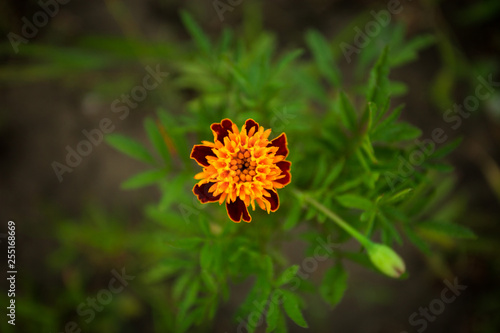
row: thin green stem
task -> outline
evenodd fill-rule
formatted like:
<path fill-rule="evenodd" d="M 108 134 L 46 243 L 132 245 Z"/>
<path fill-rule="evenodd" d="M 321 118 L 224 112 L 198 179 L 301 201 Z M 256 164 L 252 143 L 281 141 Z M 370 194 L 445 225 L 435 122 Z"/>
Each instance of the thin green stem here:
<path fill-rule="evenodd" d="M 323 213 L 333 221 L 340 227 L 347 232 L 361 243 L 365 248 L 370 248 L 373 244 L 373 242 L 363 235 L 357 230 L 351 226 L 335 213 L 317 201 L 313 198 L 302 192 L 298 190 L 294 189 L 293 192 L 297 197 L 302 199 L 310 204 Z"/>
<path fill-rule="evenodd" d="M 329 209 L 317 201 L 312 197 L 299 191 L 294 189 L 293 192 L 298 198 L 310 204 L 323 213 L 362 244 L 365 248 L 372 264 L 381 272 L 391 277 L 396 278 L 400 277 L 405 271 L 405 264 L 401 257 L 389 247 L 383 244 L 374 243 L 368 238 L 352 227 L 340 217 Z"/>

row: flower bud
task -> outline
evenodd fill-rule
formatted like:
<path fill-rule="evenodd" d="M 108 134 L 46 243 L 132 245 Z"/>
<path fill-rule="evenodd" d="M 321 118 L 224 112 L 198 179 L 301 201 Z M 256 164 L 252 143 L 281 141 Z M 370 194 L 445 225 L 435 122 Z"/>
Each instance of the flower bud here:
<path fill-rule="evenodd" d="M 381 244 L 372 243 L 367 249 L 369 257 L 374 266 L 383 273 L 391 277 L 396 278 L 400 277 L 405 271 L 405 266 L 404 262 L 400 256 L 389 247 L 385 245 Z"/>

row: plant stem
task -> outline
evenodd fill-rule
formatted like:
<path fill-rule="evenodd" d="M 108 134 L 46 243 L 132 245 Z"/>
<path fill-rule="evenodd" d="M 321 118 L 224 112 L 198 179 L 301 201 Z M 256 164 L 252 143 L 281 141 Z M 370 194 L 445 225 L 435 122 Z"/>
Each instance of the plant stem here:
<path fill-rule="evenodd" d="M 373 244 L 373 242 L 363 235 L 357 230 L 351 226 L 340 217 L 329 209 L 311 197 L 298 190 L 294 189 L 293 191 L 296 196 L 300 199 L 302 199 L 310 204 L 316 208 L 323 213 L 333 221 L 340 227 L 347 232 L 356 239 L 366 248 L 370 248 Z"/>

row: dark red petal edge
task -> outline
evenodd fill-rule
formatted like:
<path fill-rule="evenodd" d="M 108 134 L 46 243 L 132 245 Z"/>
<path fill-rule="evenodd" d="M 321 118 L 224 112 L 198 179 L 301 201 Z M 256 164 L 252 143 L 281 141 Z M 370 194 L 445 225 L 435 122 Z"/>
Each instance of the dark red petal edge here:
<path fill-rule="evenodd" d="M 279 197 L 276 191 L 274 190 L 267 190 L 271 195 L 270 197 L 264 196 L 263 195 L 263 199 L 267 200 L 271 205 L 271 211 L 274 212 L 279 208 Z"/>
<path fill-rule="evenodd" d="M 255 128 L 255 132 L 257 132 L 259 128 L 259 124 L 252 119 L 247 119 L 245 123 L 244 129 L 245 127 L 247 132 L 248 133 L 253 126 Z"/>
<path fill-rule="evenodd" d="M 214 152 L 213 154 L 212 148 L 209 147 L 204 145 L 195 145 L 192 150 L 190 157 L 195 160 L 202 166 L 209 166 L 209 164 L 206 158 L 208 156 L 216 156 Z"/>
<path fill-rule="evenodd" d="M 287 134 L 283 133 L 282 134 L 273 140 L 268 144 L 268 147 L 273 146 L 277 147 L 279 148 L 275 155 L 281 155 L 285 156 L 285 159 L 288 155 L 287 140 L 286 135 Z"/>
<path fill-rule="evenodd" d="M 232 130 L 232 128 L 233 122 L 229 119 L 226 118 L 221 121 L 221 123 L 213 123 L 211 126 L 214 135 L 214 139 L 223 142 L 224 138 L 228 135 L 228 131 Z"/>
<path fill-rule="evenodd" d="M 282 175 L 285 175 L 285 177 L 277 180 L 275 181 L 285 186 L 289 184 L 291 180 L 291 173 L 288 171 L 290 171 L 291 163 L 290 161 L 281 161 L 275 164 L 281 169 L 282 173 Z"/>
<path fill-rule="evenodd" d="M 213 196 L 213 194 L 208 191 L 210 188 L 214 183 L 207 183 L 200 186 L 197 183 L 193 188 L 193 193 L 197 196 L 199 201 L 202 203 L 213 202 L 218 201 L 221 195 L 220 193 L 218 196 Z"/>
<path fill-rule="evenodd" d="M 245 222 L 251 222 L 251 217 L 245 204 L 240 198 L 237 198 L 236 201 L 230 203 L 226 202 L 226 206 L 227 212 L 229 217 L 233 222 L 240 223 L 243 218 L 244 223 Z"/>

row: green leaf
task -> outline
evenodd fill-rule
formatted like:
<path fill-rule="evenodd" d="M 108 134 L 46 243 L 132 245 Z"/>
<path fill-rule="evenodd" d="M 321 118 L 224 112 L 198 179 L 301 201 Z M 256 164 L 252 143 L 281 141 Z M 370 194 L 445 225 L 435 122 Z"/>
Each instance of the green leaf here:
<path fill-rule="evenodd" d="M 337 305 L 341 300 L 347 288 L 347 273 L 339 261 L 335 266 L 331 267 L 325 274 L 322 282 L 320 288 L 320 293 L 324 300 L 333 306 Z"/>
<path fill-rule="evenodd" d="M 305 96 L 310 96 L 311 99 L 317 101 L 323 105 L 326 105 L 330 103 L 330 97 L 328 97 L 323 86 L 322 87 L 321 82 L 311 75 L 307 73 L 303 70 L 298 70 L 291 73 L 294 77 L 294 81 L 298 82 L 300 90 L 304 93 Z"/>
<path fill-rule="evenodd" d="M 328 171 L 328 168 L 330 164 L 328 161 L 328 159 L 327 155 L 321 155 L 317 161 L 315 175 L 314 179 L 312 183 L 312 187 L 315 188 L 319 187 L 322 183 L 326 176 Z"/>
<path fill-rule="evenodd" d="M 444 157 L 445 157 L 456 149 L 462 142 L 463 141 L 461 137 L 460 137 L 447 144 L 433 152 L 430 157 L 433 159 L 440 159 Z"/>
<path fill-rule="evenodd" d="M 353 188 L 357 187 L 357 186 L 364 181 L 363 177 L 357 177 L 353 179 L 341 179 L 346 181 L 344 182 L 342 182 L 333 189 L 334 192 L 337 193 L 341 193 L 352 189 Z"/>
<path fill-rule="evenodd" d="M 205 53 L 209 55 L 211 47 L 210 42 L 208 38 L 204 33 L 200 27 L 195 21 L 189 13 L 185 11 L 181 11 L 181 18 L 185 27 L 189 32 L 191 36 L 195 41 L 199 49 Z"/>
<path fill-rule="evenodd" d="M 314 218 L 319 212 L 313 207 L 309 207 L 307 211 L 306 216 L 305 215 L 304 220 L 310 220 Z"/>
<path fill-rule="evenodd" d="M 287 333 L 288 331 L 286 323 L 286 319 L 284 315 L 280 310 L 278 313 L 278 316 L 276 330 L 275 329 L 274 333 Z"/>
<path fill-rule="evenodd" d="M 362 144 L 363 151 L 367 154 L 370 160 L 373 164 L 378 164 L 378 161 L 375 155 L 375 152 L 372 144 L 370 139 L 368 135 L 366 135 L 364 140 Z"/>
<path fill-rule="evenodd" d="M 395 97 L 400 96 L 406 94 L 408 90 L 408 86 L 405 83 L 396 81 L 390 81 L 389 84 L 389 90 L 391 94 L 391 96 Z"/>
<path fill-rule="evenodd" d="M 246 91 L 249 84 L 248 79 L 244 72 L 239 68 L 231 61 L 229 59 L 223 63 L 225 65 L 227 70 L 229 70 L 233 76 L 233 77 L 243 90 Z M 251 103 L 250 99 L 247 103 Z M 244 96 L 239 97 L 244 99 Z"/>
<path fill-rule="evenodd" d="M 210 229 L 209 222 L 206 216 L 200 216 L 200 217 L 198 220 L 198 224 L 200 229 L 204 236 L 208 238 L 213 236 L 213 235 Z"/>
<path fill-rule="evenodd" d="M 259 274 L 252 288 L 246 297 L 241 307 L 239 308 L 238 313 L 241 317 L 247 318 L 251 312 L 252 313 L 256 314 L 260 317 L 262 313 L 261 309 L 257 309 L 257 313 L 255 304 L 267 304 L 270 295 L 272 290 L 269 279 L 265 275 Z M 249 321 L 246 326 L 247 330 L 250 332 L 254 332 L 256 328 L 253 321 Z"/>
<path fill-rule="evenodd" d="M 389 97 L 389 82 L 388 78 L 389 74 L 388 55 L 388 47 L 386 46 L 382 52 L 374 67 L 371 71 L 369 80 L 367 96 L 367 101 L 375 103 L 375 105 L 379 106 L 384 105 L 386 101 Z"/>
<path fill-rule="evenodd" d="M 354 130 L 356 126 L 357 121 L 356 117 L 357 113 L 356 110 L 347 96 L 344 91 L 340 91 L 339 98 L 338 106 L 340 114 L 341 119 L 345 127 L 350 130 Z"/>
<path fill-rule="evenodd" d="M 276 281 L 276 286 L 279 287 L 291 281 L 298 271 L 299 270 L 299 266 L 297 265 L 293 265 L 285 270 L 278 278 Z"/>
<path fill-rule="evenodd" d="M 406 43 L 402 49 L 395 52 L 391 52 L 390 63 L 392 67 L 400 66 L 409 62 L 416 59 L 418 51 L 431 45 L 435 42 L 436 38 L 432 35 L 420 35 L 411 40 L 410 42 Z"/>
<path fill-rule="evenodd" d="M 200 287 L 200 281 L 196 279 L 193 281 L 191 285 L 189 285 L 186 293 L 184 297 L 181 301 L 179 305 L 179 312 L 178 314 L 180 318 L 184 317 L 188 311 L 198 298 L 198 294 Z"/>
<path fill-rule="evenodd" d="M 160 122 L 162 126 L 162 131 L 164 131 L 165 139 L 167 142 L 167 146 L 169 141 L 172 143 L 168 146 L 171 153 L 177 155 L 186 162 L 191 162 L 189 157 L 192 146 L 188 142 L 186 139 L 186 129 L 179 124 L 179 118 L 172 115 L 168 112 L 160 108 L 157 111 L 157 115 Z"/>
<path fill-rule="evenodd" d="M 272 311 L 269 308 L 266 314 L 266 321 L 267 325 L 266 329 L 266 333 L 270 333 L 275 331 L 277 328 L 278 324 L 278 320 L 281 313 L 279 306 L 277 305 L 269 305 L 273 307 Z"/>
<path fill-rule="evenodd" d="M 265 333 L 284 333 L 288 332 L 286 325 L 286 319 L 279 305 L 281 303 L 279 302 L 274 303 L 270 302 L 268 310 L 266 314 L 266 319 L 267 327 Z M 281 289 L 276 291 L 281 293 Z"/>
<path fill-rule="evenodd" d="M 177 259 L 172 258 L 170 259 L 163 260 L 157 264 L 152 268 L 144 274 L 143 278 L 145 282 L 149 283 L 153 283 L 158 282 L 176 273 L 180 270 L 189 267 L 190 263 L 188 261 Z"/>
<path fill-rule="evenodd" d="M 431 251 L 429 247 L 426 242 L 424 242 L 420 236 L 415 233 L 411 226 L 405 224 L 403 227 L 407 236 L 411 243 L 415 245 L 418 249 L 427 255 L 431 255 Z"/>
<path fill-rule="evenodd" d="M 432 187 L 428 184 L 423 183 L 419 185 L 420 189 L 416 189 L 416 193 L 420 193 L 426 196 L 426 200 L 415 201 L 409 213 L 413 214 L 415 218 L 416 217 L 425 216 L 426 214 L 430 214 L 438 208 L 442 207 L 442 203 L 445 198 L 449 197 L 454 190 L 456 186 L 454 177 L 443 177 L 443 175 L 436 175 L 431 180 L 433 183 Z"/>
<path fill-rule="evenodd" d="M 273 262 L 270 256 L 269 255 L 265 255 L 264 258 L 264 270 L 265 270 L 268 281 L 272 281 L 273 280 L 274 270 Z"/>
<path fill-rule="evenodd" d="M 365 132 L 369 132 L 371 130 L 374 116 L 377 112 L 378 109 L 376 104 L 372 102 L 368 102 L 368 106 L 365 110 L 364 114 L 362 115 L 361 124 L 363 125 L 363 129 Z"/>
<path fill-rule="evenodd" d="M 330 47 L 328 43 L 322 35 L 318 32 L 314 30 L 309 30 L 306 34 L 306 41 L 313 54 L 316 63 L 321 73 L 329 80 L 331 84 L 337 87 L 341 86 L 340 85 L 340 75 L 338 70 L 335 64 L 332 52 Z"/>
<path fill-rule="evenodd" d="M 202 315 L 201 311 L 202 309 L 201 308 L 197 308 L 187 314 L 182 312 L 182 313 L 176 316 L 177 323 L 176 324 L 175 332 L 177 333 L 181 333 L 188 332 L 188 331 L 195 323 L 198 318 Z"/>
<path fill-rule="evenodd" d="M 371 201 L 360 196 L 353 194 L 343 194 L 345 195 L 340 195 L 335 197 L 336 200 L 343 206 L 348 208 L 352 208 L 364 210 L 369 210 L 373 208 L 373 205 Z"/>
<path fill-rule="evenodd" d="M 394 239 L 397 243 L 401 245 L 403 241 L 397 230 L 394 225 L 395 224 L 390 222 L 382 212 L 379 212 L 378 216 L 384 227 L 384 231 L 387 232 L 382 236 L 386 237 L 387 243 L 388 245 Z"/>
<path fill-rule="evenodd" d="M 365 236 L 370 239 L 373 233 L 374 221 L 375 221 L 376 211 L 374 210 L 370 210 L 372 211 L 366 211 L 362 213 L 360 217 L 360 221 L 365 223 L 366 227 L 365 234 Z"/>
<path fill-rule="evenodd" d="M 202 279 L 206 286 L 209 292 L 215 293 L 217 290 L 217 284 L 214 278 L 207 269 L 202 269 L 201 274 Z"/>
<path fill-rule="evenodd" d="M 109 134 L 106 138 L 106 142 L 114 148 L 131 157 L 144 162 L 152 164 L 155 164 L 155 160 L 144 146 L 138 142 L 125 136 L 118 134 Z"/>
<path fill-rule="evenodd" d="M 276 68 L 275 75 L 279 74 L 289 66 L 294 60 L 302 55 L 304 51 L 302 49 L 298 49 L 288 53 L 280 59 L 281 60 L 277 63 Z"/>
<path fill-rule="evenodd" d="M 210 269 L 213 261 L 214 259 L 214 253 L 212 250 L 213 246 L 210 242 L 206 242 L 208 243 L 205 243 L 201 250 L 200 255 L 200 266 L 204 269 Z"/>
<path fill-rule="evenodd" d="M 284 224 L 283 225 L 283 230 L 287 231 L 291 229 L 296 226 L 300 219 L 302 211 L 302 207 L 301 204 L 297 203 L 291 207 L 286 220 Z"/>
<path fill-rule="evenodd" d="M 142 187 L 153 184 L 157 181 L 165 178 L 168 173 L 164 170 L 149 170 L 144 172 L 137 174 L 131 177 L 122 183 L 121 186 L 124 189 L 134 189 Z"/>
<path fill-rule="evenodd" d="M 300 309 L 300 299 L 296 295 L 289 291 L 285 290 L 281 290 L 283 293 L 283 307 L 288 317 L 298 325 L 304 328 L 308 328 L 308 325 L 304 318 Z"/>
<path fill-rule="evenodd" d="M 401 141 L 412 140 L 420 137 L 422 133 L 421 130 L 407 123 L 402 122 L 400 123 L 396 123 L 389 126 L 383 127 L 385 128 L 378 127 L 371 136 L 372 142 L 379 141 L 390 143 Z"/>
<path fill-rule="evenodd" d="M 193 273 L 189 270 L 188 272 L 182 275 L 178 278 L 176 279 L 172 289 L 173 298 L 176 300 L 179 300 L 189 284 L 190 284 L 193 278 Z"/>
<path fill-rule="evenodd" d="M 469 239 L 476 239 L 477 237 L 471 230 L 466 227 L 460 225 L 442 222 L 434 221 L 429 221 L 427 222 L 420 223 L 416 226 L 417 230 L 422 231 L 428 232 L 433 234 L 450 236 L 454 238 Z"/>
<path fill-rule="evenodd" d="M 361 166 L 366 172 L 364 179 L 364 182 L 372 188 L 371 178 L 369 176 L 371 172 L 371 169 L 369 164 L 362 152 L 362 150 L 358 150 L 360 149 L 356 150 L 355 155 Z"/>
<path fill-rule="evenodd" d="M 407 188 L 403 190 L 402 190 L 391 196 L 387 199 L 383 201 L 386 203 L 395 203 L 400 201 L 406 198 L 413 190 L 412 188 Z"/>
<path fill-rule="evenodd" d="M 218 52 L 221 54 L 228 52 L 230 46 L 233 39 L 233 31 L 227 27 L 223 30 L 219 45 L 218 46 Z"/>
<path fill-rule="evenodd" d="M 153 145 L 165 162 L 168 162 L 170 159 L 170 155 L 169 153 L 163 137 L 160 132 L 158 127 L 152 119 L 146 118 L 144 125 L 146 131 L 149 139 Z"/>
<path fill-rule="evenodd" d="M 383 131 L 387 128 L 392 126 L 394 122 L 398 119 L 404 107 L 404 105 L 400 105 L 394 109 L 384 120 L 380 121 L 380 119 L 383 115 L 379 114 L 377 118 L 374 120 L 375 124 L 376 125 L 372 126 L 371 132 L 382 131 Z"/>
<path fill-rule="evenodd" d="M 329 170 L 329 171 L 324 181 L 321 185 L 322 189 L 327 189 L 338 177 L 343 169 L 345 161 L 343 158 L 335 163 L 334 164 L 333 168 Z"/>

